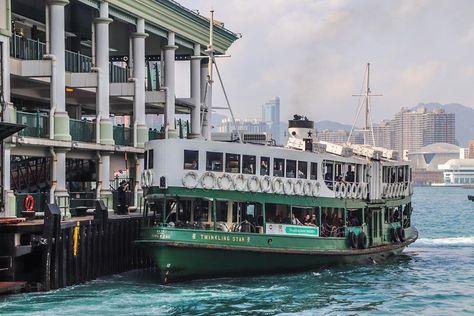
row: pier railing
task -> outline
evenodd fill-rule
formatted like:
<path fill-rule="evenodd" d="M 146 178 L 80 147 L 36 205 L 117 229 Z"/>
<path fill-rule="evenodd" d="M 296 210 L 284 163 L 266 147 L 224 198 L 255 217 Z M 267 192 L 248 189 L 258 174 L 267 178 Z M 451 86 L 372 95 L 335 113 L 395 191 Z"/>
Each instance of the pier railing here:
<path fill-rule="evenodd" d="M 45 138 L 49 137 L 49 117 L 46 113 L 36 112 L 35 113 L 18 111 L 16 113 L 17 123 L 20 124 L 27 125 L 24 129 L 18 133 L 21 136 Z"/>
<path fill-rule="evenodd" d="M 133 129 L 127 127 L 121 126 L 113 126 L 113 137 L 116 145 L 129 146 L 133 146 Z"/>
<path fill-rule="evenodd" d="M 95 138 L 95 124 L 96 123 L 85 120 L 80 120 L 70 119 L 70 132 L 72 140 L 76 141 L 87 142 L 94 142 Z"/>

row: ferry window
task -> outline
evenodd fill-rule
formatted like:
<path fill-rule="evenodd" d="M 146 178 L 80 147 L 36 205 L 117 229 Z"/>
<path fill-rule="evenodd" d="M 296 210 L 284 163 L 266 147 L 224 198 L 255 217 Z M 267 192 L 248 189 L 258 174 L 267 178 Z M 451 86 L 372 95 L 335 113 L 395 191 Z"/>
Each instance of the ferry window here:
<path fill-rule="evenodd" d="M 191 170 L 198 170 L 199 156 L 199 151 L 185 150 L 184 151 L 184 169 Z"/>
<path fill-rule="evenodd" d="M 338 181 L 343 179 L 343 165 L 340 163 L 336 163 L 335 168 L 335 177 L 336 175 L 335 179 L 339 180 Z"/>
<path fill-rule="evenodd" d="M 398 174 L 398 179 L 397 179 L 398 181 L 396 182 L 403 182 L 404 178 L 404 173 L 403 166 L 402 168 L 401 166 L 397 168 Z"/>
<path fill-rule="evenodd" d="M 295 178 L 296 176 L 296 161 L 294 160 L 287 160 L 286 171 L 286 177 L 291 178 Z"/>
<path fill-rule="evenodd" d="M 284 169 L 285 163 L 284 159 L 274 158 L 273 171 L 273 176 L 283 177 L 284 175 Z"/>
<path fill-rule="evenodd" d="M 345 175 L 344 180 L 347 182 L 354 182 L 355 180 L 355 171 L 354 173 L 355 166 L 353 165 L 348 165 L 347 167 L 347 171 Z"/>
<path fill-rule="evenodd" d="M 144 169 L 148 169 L 148 151 L 145 151 L 144 156 Z"/>
<path fill-rule="evenodd" d="M 298 178 L 305 179 L 307 179 L 307 162 L 298 161 Z"/>
<path fill-rule="evenodd" d="M 222 172 L 223 170 L 223 153 L 215 152 L 207 152 L 206 155 L 206 170 L 209 171 L 217 171 Z"/>
<path fill-rule="evenodd" d="M 323 164 L 323 168 L 324 178 L 325 184 L 331 189 L 332 189 L 334 178 L 334 163 L 325 161 Z"/>
<path fill-rule="evenodd" d="M 360 182 L 360 174 L 361 166 L 359 165 L 355 165 L 355 182 L 358 182 L 356 183 Z"/>
<path fill-rule="evenodd" d="M 236 173 L 240 173 L 240 155 L 238 154 L 234 154 L 226 153 L 226 169 L 225 167 L 226 172 Z"/>
<path fill-rule="evenodd" d="M 270 173 L 269 174 L 270 169 L 269 168 L 270 162 L 270 158 L 268 157 L 261 157 L 260 162 L 261 160 L 260 167 L 260 175 L 269 175 Z"/>
<path fill-rule="evenodd" d="M 242 173 L 247 174 L 255 174 L 256 170 L 256 158 L 255 156 L 247 155 L 243 155 L 242 164 Z"/>
<path fill-rule="evenodd" d="M 148 169 L 153 169 L 154 165 L 154 151 L 152 148 L 150 151 L 149 149 L 148 160 Z"/>
<path fill-rule="evenodd" d="M 312 180 L 317 180 L 317 163 L 313 163 L 313 162 L 311 163 L 310 178 Z"/>
<path fill-rule="evenodd" d="M 394 167 L 390 167 L 389 170 L 390 168 L 390 183 L 394 183 L 396 178 L 396 172 Z"/>
<path fill-rule="evenodd" d="M 383 167 L 382 176 L 383 177 L 382 180 L 383 183 L 388 183 L 388 169 L 387 167 Z"/>

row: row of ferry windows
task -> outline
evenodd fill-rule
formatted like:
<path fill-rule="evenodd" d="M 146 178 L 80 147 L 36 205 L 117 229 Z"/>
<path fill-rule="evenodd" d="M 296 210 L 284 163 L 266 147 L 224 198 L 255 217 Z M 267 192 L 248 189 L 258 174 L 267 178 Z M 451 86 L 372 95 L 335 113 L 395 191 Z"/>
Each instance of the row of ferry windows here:
<path fill-rule="evenodd" d="M 257 172 L 256 168 L 257 164 L 257 157 L 252 155 L 243 155 L 230 153 L 212 152 L 206 152 L 206 170 L 209 171 L 235 173 L 251 174 L 255 175 Z M 310 168 L 309 173 L 310 180 L 317 180 L 317 163 L 309 163 L 305 161 L 290 160 L 290 159 L 273 158 L 273 170 L 272 175 L 278 177 L 297 178 L 304 179 L 308 179 L 308 164 Z M 184 150 L 184 169 L 191 170 L 198 170 L 199 162 L 199 151 L 188 150 Z M 270 175 L 270 157 L 259 157 L 260 175 Z"/>

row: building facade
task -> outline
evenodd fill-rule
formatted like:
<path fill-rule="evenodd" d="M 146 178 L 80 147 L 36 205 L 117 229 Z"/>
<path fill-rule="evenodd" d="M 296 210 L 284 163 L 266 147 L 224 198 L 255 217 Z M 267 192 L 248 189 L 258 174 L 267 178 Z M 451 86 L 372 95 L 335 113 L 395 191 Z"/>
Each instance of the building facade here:
<path fill-rule="evenodd" d="M 452 159 L 443 164 L 439 166 L 439 170 L 443 171 L 443 185 L 451 186 L 474 185 L 474 159 Z"/>
<path fill-rule="evenodd" d="M 209 20 L 171 0 L 145 0 L 141 1 L 115 0 L 0 0 L 1 97 L 3 121 L 25 124 L 25 129 L 5 142 L 2 160 L 2 207 L 0 216 L 16 216 L 27 193 L 36 196 L 45 195 L 48 202 L 59 204 L 65 215 L 69 214 L 72 190 L 84 191 L 81 182 L 91 183 L 91 194 L 105 201 L 110 209 L 112 205 L 113 176 L 116 170 L 128 170 L 131 192 L 130 206 L 139 207 L 145 142 L 157 135 L 149 132 L 146 115 L 163 114 L 166 137 L 182 137 L 182 124 L 176 115 L 187 114 L 190 122 L 186 127 L 189 137 L 204 137 L 202 130 L 210 129 L 205 123 L 201 126 L 201 113 L 205 113 L 211 102 L 212 89 L 206 84 L 208 69 L 204 51 L 208 49 L 210 30 Z M 175 70 L 177 62 L 189 64 L 190 78 L 184 79 L 191 83 L 188 97 L 181 99 L 175 96 Z M 213 28 L 213 52 L 222 55 L 238 36 L 216 23 Z"/>
<path fill-rule="evenodd" d="M 277 95 L 275 98 L 270 100 L 266 102 L 262 106 L 262 121 L 267 124 L 269 133 L 271 133 L 277 144 L 283 144 L 282 139 L 280 127 L 280 99 Z"/>

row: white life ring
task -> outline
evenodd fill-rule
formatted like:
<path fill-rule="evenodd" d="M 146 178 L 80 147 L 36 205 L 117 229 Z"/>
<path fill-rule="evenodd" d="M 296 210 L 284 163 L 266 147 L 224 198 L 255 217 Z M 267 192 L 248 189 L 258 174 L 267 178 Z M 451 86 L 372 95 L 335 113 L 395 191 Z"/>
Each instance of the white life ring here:
<path fill-rule="evenodd" d="M 257 176 L 253 175 L 254 176 L 250 176 L 247 181 L 247 187 L 250 192 L 256 192 L 259 188 L 259 180 Z"/>
<path fill-rule="evenodd" d="M 292 180 L 290 179 L 286 179 L 286 181 L 284 183 L 284 190 L 285 194 L 290 195 L 294 194 L 293 193 L 293 189 L 294 185 Z"/>
<path fill-rule="evenodd" d="M 340 198 L 346 198 L 347 196 L 347 184 L 342 182 L 340 185 Z"/>
<path fill-rule="evenodd" d="M 382 196 L 385 197 L 387 197 L 388 188 L 388 184 L 383 184 Z"/>
<path fill-rule="evenodd" d="M 217 178 L 217 182 L 218 188 L 223 190 L 227 190 L 231 189 L 233 183 L 232 178 L 229 174 L 225 173 L 223 174 Z"/>
<path fill-rule="evenodd" d="M 336 182 L 334 186 L 334 189 L 335 197 L 338 198 L 341 196 L 341 184 L 340 182 Z"/>
<path fill-rule="evenodd" d="M 302 180 L 300 179 L 294 183 L 294 187 L 293 187 L 295 195 L 302 195 L 304 194 L 303 190 L 304 184 Z"/>
<path fill-rule="evenodd" d="M 234 181 L 234 186 L 236 190 L 240 191 L 244 191 L 245 189 L 246 180 L 244 176 L 241 174 L 239 174 L 235 176 Z"/>
<path fill-rule="evenodd" d="M 304 194 L 308 196 L 311 196 L 312 194 L 312 184 L 310 180 L 306 180 L 304 183 L 303 190 Z"/>
<path fill-rule="evenodd" d="M 367 197 L 368 190 L 367 185 L 366 183 L 363 183 L 362 188 L 362 199 L 366 199 Z"/>
<path fill-rule="evenodd" d="M 153 183 L 153 174 L 152 170 L 146 170 L 145 173 L 145 183 L 147 187 L 151 187 Z"/>
<path fill-rule="evenodd" d="M 189 171 L 184 175 L 182 179 L 182 183 L 186 188 L 191 189 L 195 188 L 198 185 L 199 181 L 199 177 L 197 173 L 193 171 Z"/>
<path fill-rule="evenodd" d="M 321 186 L 319 182 L 315 182 L 314 184 L 313 182 L 312 189 L 312 194 L 314 197 L 318 197 L 320 194 L 320 190 Z"/>
<path fill-rule="evenodd" d="M 356 185 L 355 183 L 348 183 L 347 186 L 347 197 L 349 198 L 353 198 L 351 199 L 355 198 L 355 194 L 354 190 Z"/>
<path fill-rule="evenodd" d="M 146 181 L 147 181 L 146 178 L 146 171 L 144 170 L 141 175 L 141 183 L 142 187 L 148 187 L 148 185 Z"/>
<path fill-rule="evenodd" d="M 207 172 L 203 174 L 200 180 L 201 186 L 205 189 L 210 189 L 214 188 L 215 182 L 215 177 L 214 173 L 210 172 Z"/>
<path fill-rule="evenodd" d="M 260 187 L 263 192 L 269 192 L 271 187 L 271 178 L 268 176 L 264 176 L 260 181 Z"/>
<path fill-rule="evenodd" d="M 283 182 L 281 178 L 275 178 L 273 181 L 272 185 L 272 189 L 274 193 L 281 194 L 283 191 Z"/>
<path fill-rule="evenodd" d="M 392 182 L 392 184 L 390 184 L 389 189 L 389 196 L 387 197 L 392 198 L 393 198 L 395 194 L 395 186 Z"/>

